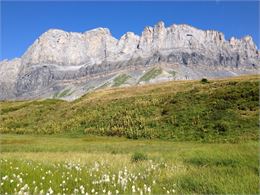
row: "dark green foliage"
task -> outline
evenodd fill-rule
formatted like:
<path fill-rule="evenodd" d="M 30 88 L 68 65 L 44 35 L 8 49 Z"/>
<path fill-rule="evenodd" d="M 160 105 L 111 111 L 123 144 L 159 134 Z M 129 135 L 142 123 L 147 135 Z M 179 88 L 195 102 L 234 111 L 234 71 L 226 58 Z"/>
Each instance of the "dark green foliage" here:
<path fill-rule="evenodd" d="M 216 123 L 215 123 L 214 127 L 216 131 L 220 134 L 224 134 L 228 132 L 229 126 L 228 128 L 228 123 L 226 122 L 218 122 Z"/>
<path fill-rule="evenodd" d="M 201 81 L 201 83 L 205 84 L 203 83 L 209 83 L 209 82 L 206 78 L 202 78 Z"/>
<path fill-rule="evenodd" d="M 131 157 L 131 161 L 133 162 L 137 162 L 147 160 L 148 158 L 146 154 L 139 152 L 135 152 Z"/>

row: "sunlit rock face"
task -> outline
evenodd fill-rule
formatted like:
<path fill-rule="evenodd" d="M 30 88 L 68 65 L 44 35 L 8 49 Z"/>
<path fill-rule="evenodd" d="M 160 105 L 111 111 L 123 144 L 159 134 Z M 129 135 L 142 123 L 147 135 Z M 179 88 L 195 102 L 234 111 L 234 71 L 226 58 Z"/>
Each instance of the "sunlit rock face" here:
<path fill-rule="evenodd" d="M 204 31 L 188 25 L 172 25 L 166 28 L 163 22 L 159 22 L 153 27 L 146 27 L 140 36 L 136 35 L 132 32 L 128 32 L 119 39 L 114 38 L 108 28 L 99 28 L 82 33 L 68 32 L 55 29 L 51 29 L 44 33 L 32 44 L 21 58 L 8 61 L 4 61 L 0 62 L 0 99 L 19 99 L 44 98 L 49 97 L 63 89 L 69 87 L 75 91 L 75 98 L 86 92 L 90 89 L 94 89 L 121 72 L 132 75 L 132 80 L 129 85 L 139 84 L 138 81 L 144 72 L 155 66 L 159 66 L 167 72 L 175 71 L 175 76 L 171 77 L 166 74 L 160 76 L 160 79 L 153 79 L 153 82 L 162 80 L 183 79 L 198 79 L 202 77 L 214 78 L 212 77 L 230 76 L 255 73 L 260 65 L 260 56 L 255 44 L 250 36 L 246 36 L 240 40 L 233 37 L 229 40 L 225 40 L 224 34 L 220 32 L 209 30 Z"/>

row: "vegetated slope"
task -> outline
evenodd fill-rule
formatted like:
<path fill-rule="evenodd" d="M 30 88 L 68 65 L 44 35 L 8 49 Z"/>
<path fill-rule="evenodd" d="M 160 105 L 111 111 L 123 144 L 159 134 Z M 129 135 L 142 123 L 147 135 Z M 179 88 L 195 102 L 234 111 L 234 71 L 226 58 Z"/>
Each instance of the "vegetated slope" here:
<path fill-rule="evenodd" d="M 28 101 L 12 102 L 1 102 L 0 129 L 1 133 L 30 133 L 51 134 L 55 133 L 86 134 L 117 136 L 123 136 L 134 139 L 141 138 L 151 138 L 170 139 L 178 141 L 184 141 L 196 140 L 212 142 L 219 141 L 234 142 L 244 140 L 254 140 L 258 139 L 258 102 L 259 76 L 248 76 L 219 80 L 210 80 L 209 82 L 193 81 L 176 81 L 159 84 L 135 87 L 100 90 L 86 95 L 79 99 L 73 102 L 67 102 L 59 100 Z"/>

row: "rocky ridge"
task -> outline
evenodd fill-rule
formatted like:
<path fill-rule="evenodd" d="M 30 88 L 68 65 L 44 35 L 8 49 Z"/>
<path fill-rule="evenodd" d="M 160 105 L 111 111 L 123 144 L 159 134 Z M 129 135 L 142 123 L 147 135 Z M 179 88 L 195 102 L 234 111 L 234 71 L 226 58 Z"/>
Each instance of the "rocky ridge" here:
<path fill-rule="evenodd" d="M 126 32 L 119 40 L 113 37 L 108 28 L 99 28 L 82 33 L 68 32 L 55 29 L 51 29 L 44 33 L 32 44 L 21 58 L 8 61 L 6 60 L 0 62 L 0 99 L 23 99 L 46 98 L 54 97 L 71 100 L 76 98 L 89 91 L 105 87 L 133 85 L 147 83 L 152 83 L 169 80 L 210 78 L 231 76 L 256 73 L 260 65 L 260 55 L 251 37 L 247 36 L 241 39 L 237 39 L 233 37 L 229 40 L 225 40 L 224 34 L 220 32 L 209 30 L 204 31 L 188 25 L 172 25 L 166 28 L 163 22 L 159 22 L 153 27 L 146 27 L 140 37 L 131 32 Z"/>

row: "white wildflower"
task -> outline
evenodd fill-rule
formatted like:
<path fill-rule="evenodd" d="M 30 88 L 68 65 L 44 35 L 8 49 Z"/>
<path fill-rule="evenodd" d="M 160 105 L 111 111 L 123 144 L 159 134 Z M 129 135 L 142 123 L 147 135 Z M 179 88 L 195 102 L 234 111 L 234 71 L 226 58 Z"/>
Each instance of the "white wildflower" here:
<path fill-rule="evenodd" d="M 53 191 L 51 187 L 48 189 L 49 194 L 53 194 L 54 191 Z"/>
<path fill-rule="evenodd" d="M 133 184 L 132 188 L 132 192 L 135 193 L 136 192 L 135 187 Z"/>
<path fill-rule="evenodd" d="M 7 175 L 3 177 L 2 178 L 3 182 L 4 181 L 8 179 L 8 175 Z"/>
<path fill-rule="evenodd" d="M 148 193 L 151 193 L 151 187 L 148 187 L 147 189 Z"/>

